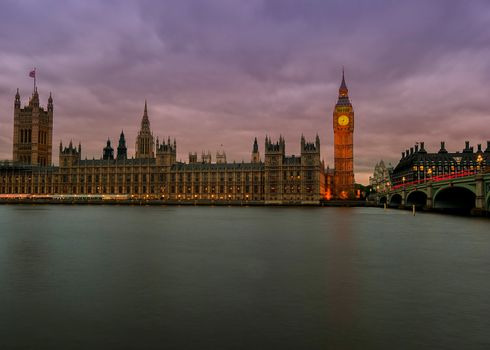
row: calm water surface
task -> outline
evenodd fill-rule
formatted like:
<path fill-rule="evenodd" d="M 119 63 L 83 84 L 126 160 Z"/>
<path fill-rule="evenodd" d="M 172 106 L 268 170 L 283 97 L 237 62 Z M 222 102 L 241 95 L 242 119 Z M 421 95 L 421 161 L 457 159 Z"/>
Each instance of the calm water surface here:
<path fill-rule="evenodd" d="M 331 349 L 490 349 L 490 220 L 427 214 L 412 216 L 410 212 L 369 208 L 304 208 L 49 206 L 1 205 L 0 210 L 0 349 L 51 349 Z"/>

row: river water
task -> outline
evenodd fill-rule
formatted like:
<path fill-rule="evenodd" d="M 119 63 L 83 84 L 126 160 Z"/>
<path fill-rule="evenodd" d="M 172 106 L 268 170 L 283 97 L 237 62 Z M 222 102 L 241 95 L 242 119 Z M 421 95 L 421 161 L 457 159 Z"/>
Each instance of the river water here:
<path fill-rule="evenodd" d="M 429 214 L 373 208 L 186 207 L 20 205 L 0 205 L 0 349 L 42 349 L 340 349 L 490 349 L 490 220 L 486 219 Z"/>

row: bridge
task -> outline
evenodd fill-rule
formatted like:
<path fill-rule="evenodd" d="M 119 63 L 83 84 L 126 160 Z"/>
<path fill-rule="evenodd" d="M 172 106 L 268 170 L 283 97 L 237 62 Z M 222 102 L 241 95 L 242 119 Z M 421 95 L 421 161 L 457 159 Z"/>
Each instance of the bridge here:
<path fill-rule="evenodd" d="M 392 186 L 391 190 L 383 193 L 377 193 L 376 198 L 378 205 L 383 205 L 394 208 L 416 207 L 422 209 L 441 211 L 468 212 L 481 215 L 490 215 L 490 171 L 482 173 L 464 172 L 420 180 L 407 183 L 403 183 Z"/>

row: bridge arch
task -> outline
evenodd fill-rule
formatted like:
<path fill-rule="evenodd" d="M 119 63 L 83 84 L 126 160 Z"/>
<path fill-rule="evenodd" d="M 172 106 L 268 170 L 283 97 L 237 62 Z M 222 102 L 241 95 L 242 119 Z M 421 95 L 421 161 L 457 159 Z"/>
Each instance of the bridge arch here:
<path fill-rule="evenodd" d="M 436 191 L 434 195 L 433 206 L 436 209 L 440 209 L 448 211 L 463 212 L 468 212 L 475 207 L 476 195 L 473 189 L 469 186 L 447 186 L 441 188 Z"/>
<path fill-rule="evenodd" d="M 392 195 L 391 196 L 389 200 L 389 206 L 392 207 L 399 207 L 402 203 L 402 198 L 401 194 L 397 193 L 396 193 Z"/>
<path fill-rule="evenodd" d="M 388 202 L 387 200 L 387 196 L 381 196 L 379 199 L 379 204 L 384 204 Z"/>
<path fill-rule="evenodd" d="M 415 190 L 407 194 L 406 200 L 406 204 L 410 206 L 414 205 L 417 207 L 424 207 L 427 203 L 427 195 L 426 191 L 420 190 Z"/>

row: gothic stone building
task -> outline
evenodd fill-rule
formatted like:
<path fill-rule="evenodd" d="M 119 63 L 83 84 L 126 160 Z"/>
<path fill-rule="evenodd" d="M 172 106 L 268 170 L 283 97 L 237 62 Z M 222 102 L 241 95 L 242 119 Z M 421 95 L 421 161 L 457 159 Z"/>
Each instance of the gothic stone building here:
<path fill-rule="evenodd" d="M 28 106 L 20 110 L 20 96 L 16 94 L 15 107 L 14 162 L 0 163 L 0 194 L 4 196 L 28 195 L 50 197 L 71 198 L 104 196 L 108 198 L 143 199 L 155 199 L 171 202 L 191 201 L 195 203 L 247 201 L 260 204 L 318 204 L 325 194 L 325 179 L 324 166 L 320 159 L 320 141 L 317 135 L 315 142 L 308 142 L 301 136 L 301 156 L 286 156 L 286 142 L 281 136 L 276 143 L 266 136 L 264 158 L 260 156 L 257 138 L 253 144 L 250 162 L 227 162 L 224 152 L 217 153 L 217 163 L 212 163 L 210 153 L 204 153 L 198 162 L 196 153 L 189 154 L 189 163 L 180 162 L 176 160 L 177 143 L 168 139 L 162 142 L 157 138 L 155 143 L 151 130 L 146 102 L 139 132 L 137 136 L 135 158 L 128 158 L 125 136 L 121 131 L 116 156 L 109 139 L 100 159 L 82 159 L 82 145 L 74 146 L 71 141 L 67 146 L 59 145 L 59 166 L 51 165 L 53 103 L 50 95 L 47 113 L 39 105 L 39 97 L 36 90 Z M 32 111 L 33 118 L 23 118 L 21 124 L 17 116 L 23 116 Z M 32 144 L 32 147 L 18 148 L 25 143 Z M 33 132 L 43 136 L 32 137 Z"/>
<path fill-rule="evenodd" d="M 13 161 L 29 164 L 44 166 L 51 164 L 52 146 L 53 114 L 53 100 L 50 94 L 46 111 L 39 104 L 39 95 L 36 87 L 27 106 L 21 109 L 21 103 L 19 89 L 15 95 L 14 110 L 14 123 L 13 146 Z"/>
<path fill-rule="evenodd" d="M 349 98 L 347 86 L 345 80 L 344 72 L 342 72 L 342 79 L 339 91 L 338 101 L 335 106 L 333 114 L 334 146 L 334 159 L 333 190 L 334 198 L 339 199 L 347 199 L 355 197 L 354 173 L 353 166 L 354 162 L 353 153 L 354 115 L 354 110 Z"/>

